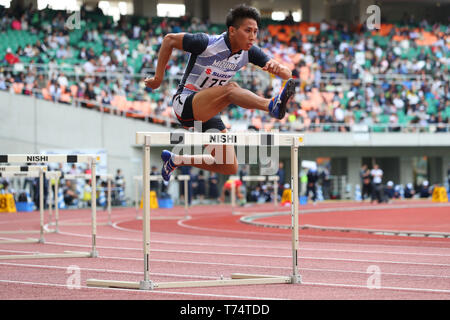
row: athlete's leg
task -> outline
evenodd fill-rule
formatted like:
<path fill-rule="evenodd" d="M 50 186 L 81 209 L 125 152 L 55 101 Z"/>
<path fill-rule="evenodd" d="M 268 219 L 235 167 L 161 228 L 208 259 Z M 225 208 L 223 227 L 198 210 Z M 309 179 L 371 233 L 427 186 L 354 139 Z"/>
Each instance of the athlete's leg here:
<path fill-rule="evenodd" d="M 187 110 L 191 108 L 190 120 L 206 122 L 211 120 L 230 104 L 235 104 L 248 109 L 260 109 L 268 112 L 275 118 L 282 119 L 285 114 L 287 100 L 290 98 L 295 91 L 295 83 L 290 78 L 283 86 L 279 94 L 271 99 L 267 99 L 260 97 L 248 90 L 240 88 L 237 84 L 233 82 L 227 85 L 205 89 L 194 94 L 185 99 L 183 108 Z M 238 167 L 234 146 L 223 145 L 221 146 L 214 146 L 211 150 L 210 154 L 204 155 L 176 155 L 168 151 L 163 151 L 162 156 L 163 161 L 162 176 L 167 182 L 170 178 L 171 172 L 179 165 L 188 165 L 214 172 L 228 175 L 237 173 Z M 227 132 L 225 128 L 219 132 Z"/>
<path fill-rule="evenodd" d="M 205 150 L 209 151 L 205 154 L 195 155 L 177 155 L 166 150 L 164 150 L 161 156 L 163 161 L 162 174 L 164 180 L 169 181 L 171 173 L 179 166 L 190 166 L 226 175 L 232 175 L 237 173 L 238 169 L 238 162 L 233 145 L 207 145 Z M 224 133 L 228 131 L 225 129 L 220 132 Z"/>
<path fill-rule="evenodd" d="M 196 93 L 193 99 L 192 107 L 195 120 L 206 121 L 218 114 L 230 104 L 235 104 L 245 108 L 262 110 L 267 112 L 270 99 L 266 99 L 259 96 L 248 90 L 241 88 L 236 82 L 231 82 L 224 86 L 218 86 L 202 90 Z"/>
<path fill-rule="evenodd" d="M 175 155 L 173 160 L 175 165 L 189 165 L 197 168 L 227 175 L 237 174 L 238 166 L 238 162 L 233 145 L 206 145 L 207 154 L 195 155 Z M 223 133 L 227 133 L 227 129 L 220 131 Z"/>
<path fill-rule="evenodd" d="M 230 104 L 234 104 L 247 109 L 258 109 L 268 112 L 273 116 L 281 119 L 284 117 L 287 100 L 295 91 L 295 82 L 291 79 L 284 84 L 279 94 L 271 99 L 261 97 L 246 89 L 241 88 L 237 83 L 232 82 L 225 86 L 214 87 L 202 90 L 196 93 L 193 99 L 192 104 L 193 115 L 195 120 L 206 121 L 218 114 Z"/>

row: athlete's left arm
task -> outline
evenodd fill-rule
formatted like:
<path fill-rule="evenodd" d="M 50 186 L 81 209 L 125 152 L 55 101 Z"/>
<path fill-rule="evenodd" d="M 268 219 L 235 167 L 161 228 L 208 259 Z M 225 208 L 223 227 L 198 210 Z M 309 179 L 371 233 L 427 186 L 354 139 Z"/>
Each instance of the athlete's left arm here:
<path fill-rule="evenodd" d="M 292 78 L 292 73 L 290 69 L 273 59 L 270 59 L 262 69 L 263 70 L 271 73 L 285 80 Z"/>
<path fill-rule="evenodd" d="M 268 57 L 259 47 L 254 45 L 249 51 L 249 62 L 250 62 L 261 67 L 263 70 L 280 77 L 285 80 L 292 78 L 292 73 L 288 68 L 277 61 Z"/>

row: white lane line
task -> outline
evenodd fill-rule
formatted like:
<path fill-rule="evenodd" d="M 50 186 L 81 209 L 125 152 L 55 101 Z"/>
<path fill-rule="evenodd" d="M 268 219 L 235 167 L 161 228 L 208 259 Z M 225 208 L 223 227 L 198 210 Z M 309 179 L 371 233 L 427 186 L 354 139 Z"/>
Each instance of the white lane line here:
<path fill-rule="evenodd" d="M 299 251 L 311 251 L 315 252 L 319 251 L 326 252 L 335 252 L 371 254 L 380 254 L 416 256 L 427 256 L 446 257 L 450 257 L 450 254 L 432 253 L 403 252 L 395 252 L 372 250 L 328 249 L 300 247 Z M 97 248 L 102 249 L 137 251 L 142 252 L 142 247 L 127 247 L 105 246 L 101 246 L 97 245 Z M 197 253 L 197 251 L 181 250 L 158 249 L 153 248 L 152 251 L 159 252 L 168 252 L 191 253 Z M 89 248 L 89 245 L 73 244 L 69 243 L 51 242 L 47 241 L 46 244 L 49 244 L 63 246 L 76 246 Z M 233 247 L 241 249 L 243 248 L 256 249 L 261 249 L 261 246 L 250 246 L 228 245 L 223 245 L 220 247 Z M 210 253 L 212 254 L 239 255 L 243 253 L 224 252 L 226 253 L 216 251 L 210 252 L 201 251 L 203 252 L 199 252 L 203 254 Z M 189 244 L 181 242 L 177 243 L 174 242 L 169 244 L 184 246 L 212 246 L 207 244 L 197 245 L 199 244 Z M 283 250 L 292 252 L 292 248 L 280 247 L 270 247 L 264 246 L 263 249 L 268 249 Z M 254 254 L 257 256 L 263 256 L 265 255 Z M 278 257 L 287 257 L 285 256 L 275 256 Z M 156 241 L 151 243 L 158 243 Z"/>
<path fill-rule="evenodd" d="M 252 299 L 273 300 L 271 299 L 280 300 L 287 300 L 284 298 L 273 298 L 263 297 L 230 295 L 210 294 L 206 294 L 191 292 L 179 292 L 169 291 L 151 290 L 147 291 L 131 289 L 105 288 L 81 286 L 80 289 L 103 290 L 112 290 L 124 292 L 136 292 L 150 294 L 162 294 L 183 295 L 209 297 L 241 299 Z M 405 291 L 450 294 L 450 290 L 442 289 L 413 288 L 401 287 L 386 287 L 380 286 L 380 288 L 375 290 Z M 316 282 L 303 282 L 298 286 L 323 286 L 343 288 L 350 288 L 370 290 L 367 286 L 359 285 L 339 284 Z M 38 282 L 7 280 L 0 279 L 0 283 L 6 283 L 41 286 L 52 287 L 67 288 L 67 284 L 54 284 Z"/>
<path fill-rule="evenodd" d="M 439 293 L 445 293 L 450 294 L 450 290 L 444 289 L 437 289 L 417 288 L 395 287 L 388 287 L 380 286 L 380 288 L 374 289 L 370 289 L 366 286 L 362 285 L 338 284 L 325 283 L 319 282 L 302 282 L 302 285 L 323 286 L 341 287 L 356 288 L 360 288 L 370 290 L 385 290 L 406 291 L 426 292 Z"/>
<path fill-rule="evenodd" d="M 263 300 L 288 300 L 286 299 L 266 297 L 246 296 L 233 295 L 211 294 L 207 294 L 191 292 L 180 291 L 180 292 L 171 291 L 153 290 L 141 290 L 129 289 L 107 288 L 94 287 L 80 286 L 80 289 L 98 290 L 115 291 L 127 293 L 128 292 L 146 294 L 150 295 L 151 294 L 162 294 L 177 295 L 188 296 L 211 297 L 216 298 L 237 299 L 254 300 L 252 299 Z M 52 287 L 67 288 L 67 285 L 36 282 L 19 281 L 11 280 L 4 280 L 0 279 L 0 283 L 7 283 L 29 285 Z M 71 292 L 75 291 L 76 293 L 76 289 L 72 289 Z M 80 295 L 79 300 L 84 298 Z"/>
<path fill-rule="evenodd" d="M 217 255 L 240 256 L 261 257 L 276 258 L 291 258 L 293 255 L 276 255 L 260 254 L 244 253 L 208 251 L 179 250 L 161 249 L 157 249 L 153 248 L 151 252 L 173 253 L 177 253 L 184 254 L 182 253 L 193 254 Z M 450 255 L 442 254 L 413 253 L 395 252 L 373 251 L 350 250 L 328 249 L 304 248 L 300 248 L 300 251 L 308 251 L 339 252 L 352 253 L 375 254 L 407 255 L 408 256 L 426 256 L 449 257 Z M 106 246 L 102 246 L 96 245 L 97 249 L 120 250 L 141 252 L 143 248 L 126 247 Z M 87 245 L 68 243 L 55 242 L 51 242 L 47 241 L 46 244 L 60 246 L 73 247 L 90 248 L 92 245 Z M 5 251 L 0 248 L 0 252 Z"/>
<path fill-rule="evenodd" d="M 358 241 L 371 242 L 373 243 L 363 243 L 368 246 L 373 245 L 382 246 L 376 243 L 380 241 L 387 242 L 391 242 L 396 244 L 401 243 L 407 243 L 408 245 L 403 247 L 410 248 L 412 244 L 421 244 L 414 246 L 418 248 L 428 248 L 428 246 L 424 246 L 424 241 L 413 239 L 368 239 L 364 237 L 362 239 L 358 238 L 350 238 L 323 236 L 303 235 L 300 231 L 300 240 L 305 239 L 311 239 L 318 240 L 322 239 L 329 240 L 336 240 L 344 242 L 353 242 Z M 139 234 L 137 238 L 110 237 L 97 235 L 97 239 L 103 239 L 127 241 L 142 242 L 142 238 L 138 237 L 142 234 L 142 231 L 119 228 L 119 230 L 132 231 Z M 287 240 L 275 239 L 268 240 L 266 239 L 239 239 L 240 242 L 255 243 L 267 242 L 270 243 L 290 243 L 287 233 L 284 236 Z M 207 239 L 209 240 L 213 237 L 216 240 L 223 237 L 207 236 L 203 235 L 193 235 L 175 234 L 176 236 L 190 239 L 195 238 Z M 65 235 L 74 236 L 87 238 L 91 238 L 91 235 L 87 234 L 82 234 L 70 232 L 61 232 L 60 230 L 59 235 Z M 170 233 L 154 232 L 153 230 L 152 235 L 158 235 L 172 237 L 175 235 Z M 433 240 L 432 244 L 442 244 L 449 245 L 449 241 L 441 241 Z M 352 243 L 347 244 L 350 245 L 360 246 L 361 243 L 356 244 Z M 208 231 L 215 231 L 218 229 L 208 229 L 202 228 Z M 263 233 L 259 233 L 257 234 L 263 235 Z"/>
<path fill-rule="evenodd" d="M 67 270 L 67 267 L 63 266 L 45 265 L 28 264 L 12 263 L 1 263 L 0 261 L 0 265 L 6 266 L 23 267 L 27 268 L 48 269 L 54 269 Z M 142 271 L 117 270 L 111 269 L 102 269 L 94 268 L 80 267 L 80 271 L 89 271 L 98 272 L 115 273 L 126 274 L 139 275 L 143 275 Z M 209 276 L 193 275 L 176 274 L 168 273 L 160 273 L 150 272 L 150 275 L 157 276 L 177 277 L 184 278 L 188 278 L 211 279 L 218 279 L 218 277 Z"/>
<path fill-rule="evenodd" d="M 22 263 L 4 263 L 0 262 L 0 265 L 7 266 L 22 267 L 26 268 L 55 269 L 67 270 L 67 267 L 63 266 L 30 264 Z M 299 267 L 299 271 L 325 272 L 334 273 L 351 273 L 367 275 L 367 271 L 355 270 L 329 269 L 317 268 L 309 268 Z M 450 275 L 446 276 L 441 275 L 419 274 L 398 273 L 390 272 L 382 272 L 383 276 L 387 275 L 392 276 L 407 277 L 430 278 L 437 278 L 450 279 Z M 100 269 L 96 268 L 80 267 L 80 270 L 99 272 L 140 275 L 143 275 L 142 271 L 119 270 L 111 269 Z M 217 276 L 187 275 L 167 273 L 160 273 L 150 272 L 150 275 L 159 276 L 165 276 L 186 278 L 217 279 Z M 292 269 L 289 267 L 274 267 L 258 265 L 252 265 L 248 267 L 254 267 L 268 269 L 274 268 L 275 269 Z M 229 266 L 243 266 L 238 264 L 229 264 Z"/>
<path fill-rule="evenodd" d="M 337 258 L 325 257 L 318 257 L 298 256 L 299 260 L 308 260 L 331 261 L 353 262 L 360 263 L 367 263 L 390 264 L 417 265 L 425 266 L 444 267 L 450 267 L 450 264 L 434 263 L 425 262 L 395 261 L 378 260 L 358 259 Z M 292 256 L 259 255 L 251 254 L 239 254 L 221 253 L 199 252 L 187 252 L 173 251 L 170 253 L 188 253 L 206 255 L 221 255 L 236 256 L 253 257 L 251 258 L 265 257 L 287 259 L 292 259 Z M 98 258 L 110 259 L 142 261 L 143 258 L 127 258 L 121 257 L 101 256 L 101 254 Z M 31 251 L 7 250 L 0 249 L 0 252 L 31 254 L 36 253 Z M 78 245 L 75 247 L 91 247 L 89 246 L 84 246 Z M 162 253 L 167 251 L 161 250 Z M 169 261 L 175 261 L 173 260 L 166 260 Z"/>

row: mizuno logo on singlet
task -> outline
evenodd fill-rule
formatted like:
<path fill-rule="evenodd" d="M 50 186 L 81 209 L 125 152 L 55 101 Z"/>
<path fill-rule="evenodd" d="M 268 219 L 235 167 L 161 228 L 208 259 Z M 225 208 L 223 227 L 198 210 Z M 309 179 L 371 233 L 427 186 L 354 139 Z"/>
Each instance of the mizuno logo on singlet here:
<path fill-rule="evenodd" d="M 237 70 L 235 69 L 239 66 L 236 64 L 225 61 L 217 61 L 215 60 L 213 64 L 213 66 L 217 67 L 223 70 L 227 69 L 232 70 Z"/>

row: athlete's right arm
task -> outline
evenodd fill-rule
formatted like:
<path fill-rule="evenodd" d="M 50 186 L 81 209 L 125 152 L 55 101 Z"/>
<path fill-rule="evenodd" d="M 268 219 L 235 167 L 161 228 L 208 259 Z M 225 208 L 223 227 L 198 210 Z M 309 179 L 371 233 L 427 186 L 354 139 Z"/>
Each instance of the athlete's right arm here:
<path fill-rule="evenodd" d="M 185 33 L 168 33 L 163 39 L 159 52 L 157 65 L 156 70 L 154 77 L 149 77 L 144 80 L 146 86 L 152 89 L 157 89 L 161 84 L 163 80 L 164 76 L 165 69 L 170 58 L 174 48 L 181 50 L 183 50 L 183 40 Z"/>

